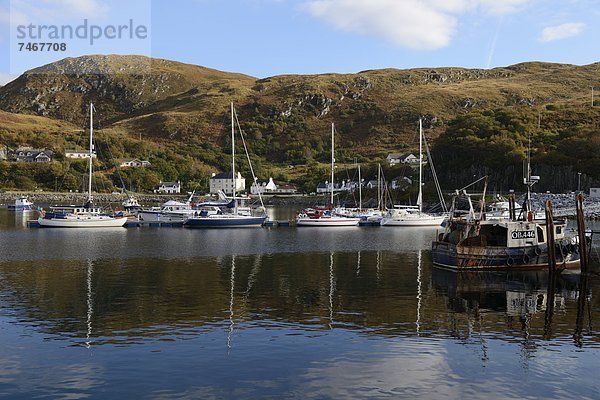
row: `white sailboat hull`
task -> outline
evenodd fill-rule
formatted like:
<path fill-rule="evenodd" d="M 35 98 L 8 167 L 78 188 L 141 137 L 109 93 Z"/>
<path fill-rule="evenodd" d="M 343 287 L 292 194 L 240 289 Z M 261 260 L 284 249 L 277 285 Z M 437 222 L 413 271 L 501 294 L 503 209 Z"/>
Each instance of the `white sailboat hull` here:
<path fill-rule="evenodd" d="M 444 216 L 420 216 L 422 217 L 400 218 L 383 218 L 381 221 L 381 226 L 390 226 L 413 227 L 436 227 L 441 226 L 445 218 Z"/>
<path fill-rule="evenodd" d="M 114 218 L 109 216 L 97 216 L 87 217 L 81 216 L 83 217 L 72 217 L 52 219 L 40 218 L 38 220 L 40 227 L 63 228 L 93 228 L 116 227 L 123 227 L 127 221 L 127 217 Z"/>
<path fill-rule="evenodd" d="M 337 218 L 298 218 L 296 221 L 296 226 L 328 227 L 339 227 L 358 226 L 360 219 L 358 218 Z"/>

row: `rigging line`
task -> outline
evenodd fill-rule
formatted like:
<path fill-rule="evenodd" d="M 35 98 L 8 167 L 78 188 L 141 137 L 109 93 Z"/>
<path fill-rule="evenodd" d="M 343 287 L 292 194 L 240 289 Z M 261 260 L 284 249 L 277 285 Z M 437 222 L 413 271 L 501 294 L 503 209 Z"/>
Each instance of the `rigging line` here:
<path fill-rule="evenodd" d="M 110 146 L 107 140 L 107 148 L 116 171 L 120 181 L 123 189 L 128 198 L 132 198 L 130 197 L 125 184 L 119 169 L 116 164 L 116 159 L 115 159 Z"/>
<path fill-rule="evenodd" d="M 466 186 L 460 189 L 458 189 L 459 192 L 464 190 L 488 178 L 487 174 L 486 176 L 482 177 Z"/>
<path fill-rule="evenodd" d="M 447 206 L 443 197 L 443 193 L 441 189 L 433 161 L 427 140 L 425 135 L 423 135 L 426 151 L 427 156 L 430 167 L 433 177 L 437 193 L 444 213 L 448 212 Z"/>
<path fill-rule="evenodd" d="M 62 188 L 65 182 L 67 174 L 69 172 L 72 163 L 69 158 L 67 161 L 67 167 L 63 175 L 62 176 L 61 182 L 57 189 L 58 191 L 62 190 Z M 84 129 L 80 131 L 79 136 L 75 143 L 77 148 L 77 146 L 81 141 L 82 137 L 85 132 L 85 127 Z M 84 126 L 87 126 L 87 112 L 84 112 L 85 117 L 84 118 Z"/>
<path fill-rule="evenodd" d="M 242 128 L 241 128 L 237 114 L 237 111 L 233 107 L 233 111 L 235 119 L 244 148 L 246 154 L 253 180 L 253 184 L 257 184 L 257 180 L 251 161 L 247 147 Z M 262 197 L 262 196 L 259 190 L 258 193 L 259 199 L 264 212 L 266 213 L 266 211 Z M 235 177 L 233 177 L 234 183 L 235 181 Z"/>

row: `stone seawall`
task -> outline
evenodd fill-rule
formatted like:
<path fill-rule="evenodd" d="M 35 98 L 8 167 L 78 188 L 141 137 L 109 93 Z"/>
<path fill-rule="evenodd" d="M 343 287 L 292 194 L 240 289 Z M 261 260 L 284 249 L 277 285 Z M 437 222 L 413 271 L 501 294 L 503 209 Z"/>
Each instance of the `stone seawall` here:
<path fill-rule="evenodd" d="M 86 199 L 86 195 L 82 193 L 29 192 L 23 191 L 0 192 L 0 205 L 12 204 L 19 197 L 25 196 L 35 204 L 49 205 L 58 204 L 64 205 L 75 204 L 83 204 Z M 308 207 L 316 205 L 326 205 L 330 198 L 326 196 L 267 196 L 263 198 L 265 205 Z M 143 205 L 154 205 L 161 204 L 169 200 L 186 201 L 189 196 L 187 194 L 173 195 L 145 194 L 134 193 L 133 196 Z M 94 195 L 94 201 L 99 204 L 120 203 L 128 197 L 124 194 L 116 194 L 98 193 Z M 207 196 L 201 196 L 194 200 L 209 199 Z M 258 202 L 258 197 L 253 197 L 254 201 Z"/>

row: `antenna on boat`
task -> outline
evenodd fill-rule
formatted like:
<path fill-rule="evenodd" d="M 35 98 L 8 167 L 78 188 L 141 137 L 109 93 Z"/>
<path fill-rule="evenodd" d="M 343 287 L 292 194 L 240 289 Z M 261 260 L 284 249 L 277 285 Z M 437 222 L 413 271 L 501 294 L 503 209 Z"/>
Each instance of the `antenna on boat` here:
<path fill-rule="evenodd" d="M 540 180 L 540 177 L 531 175 L 531 132 L 528 136 L 528 141 L 527 160 L 526 167 L 524 171 L 524 183 L 527 187 L 527 192 L 525 201 L 522 210 L 524 220 L 525 219 L 533 218 L 533 215 L 529 215 L 532 211 L 531 192 L 532 187 Z"/>

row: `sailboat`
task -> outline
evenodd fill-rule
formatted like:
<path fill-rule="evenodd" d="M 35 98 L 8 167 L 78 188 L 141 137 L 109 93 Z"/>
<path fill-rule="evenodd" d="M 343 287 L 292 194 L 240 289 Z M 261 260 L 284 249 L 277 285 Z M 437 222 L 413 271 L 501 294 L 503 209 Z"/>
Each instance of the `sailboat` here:
<path fill-rule="evenodd" d="M 421 227 L 433 227 L 440 226 L 444 220 L 446 216 L 440 216 L 424 213 L 422 209 L 422 178 L 423 156 L 423 141 L 422 120 L 419 118 L 419 191 L 416 206 L 396 205 L 388 211 L 387 215 L 381 220 L 381 226 L 388 226 Z"/>
<path fill-rule="evenodd" d="M 195 228 L 233 228 L 256 227 L 261 227 L 264 223 L 267 217 L 264 213 L 264 204 L 262 208 L 264 214 L 260 216 L 254 216 L 249 208 L 245 207 L 239 207 L 236 196 L 237 188 L 237 184 L 235 162 L 235 133 L 236 121 L 239 131 L 244 146 L 254 181 L 256 181 L 244 138 L 242 131 L 237 120 L 233 102 L 231 104 L 231 129 L 232 151 L 232 167 L 233 195 L 232 199 L 233 209 L 233 213 L 209 213 L 200 211 L 193 216 L 187 219 L 183 223 L 184 227 Z M 259 197 L 262 204 L 262 198 L 259 193 Z"/>
<path fill-rule="evenodd" d="M 334 200 L 334 169 L 335 167 L 334 146 L 335 126 L 332 122 L 331 129 L 331 199 L 330 208 L 311 208 L 301 211 L 296 218 L 296 225 L 299 226 L 324 226 L 322 227 L 358 226 L 361 219 L 356 217 L 336 215 L 333 208 Z"/>
<path fill-rule="evenodd" d="M 114 227 L 123 227 L 127 221 L 128 217 L 117 217 L 104 212 L 101 208 L 93 206 L 92 186 L 93 164 L 93 112 L 94 108 L 92 103 L 90 103 L 90 125 L 89 148 L 89 162 L 88 167 L 89 173 L 87 197 L 86 203 L 81 206 L 57 206 L 51 207 L 51 211 L 46 212 L 42 210 L 38 222 L 41 227 L 74 228 L 91 228 Z"/>

